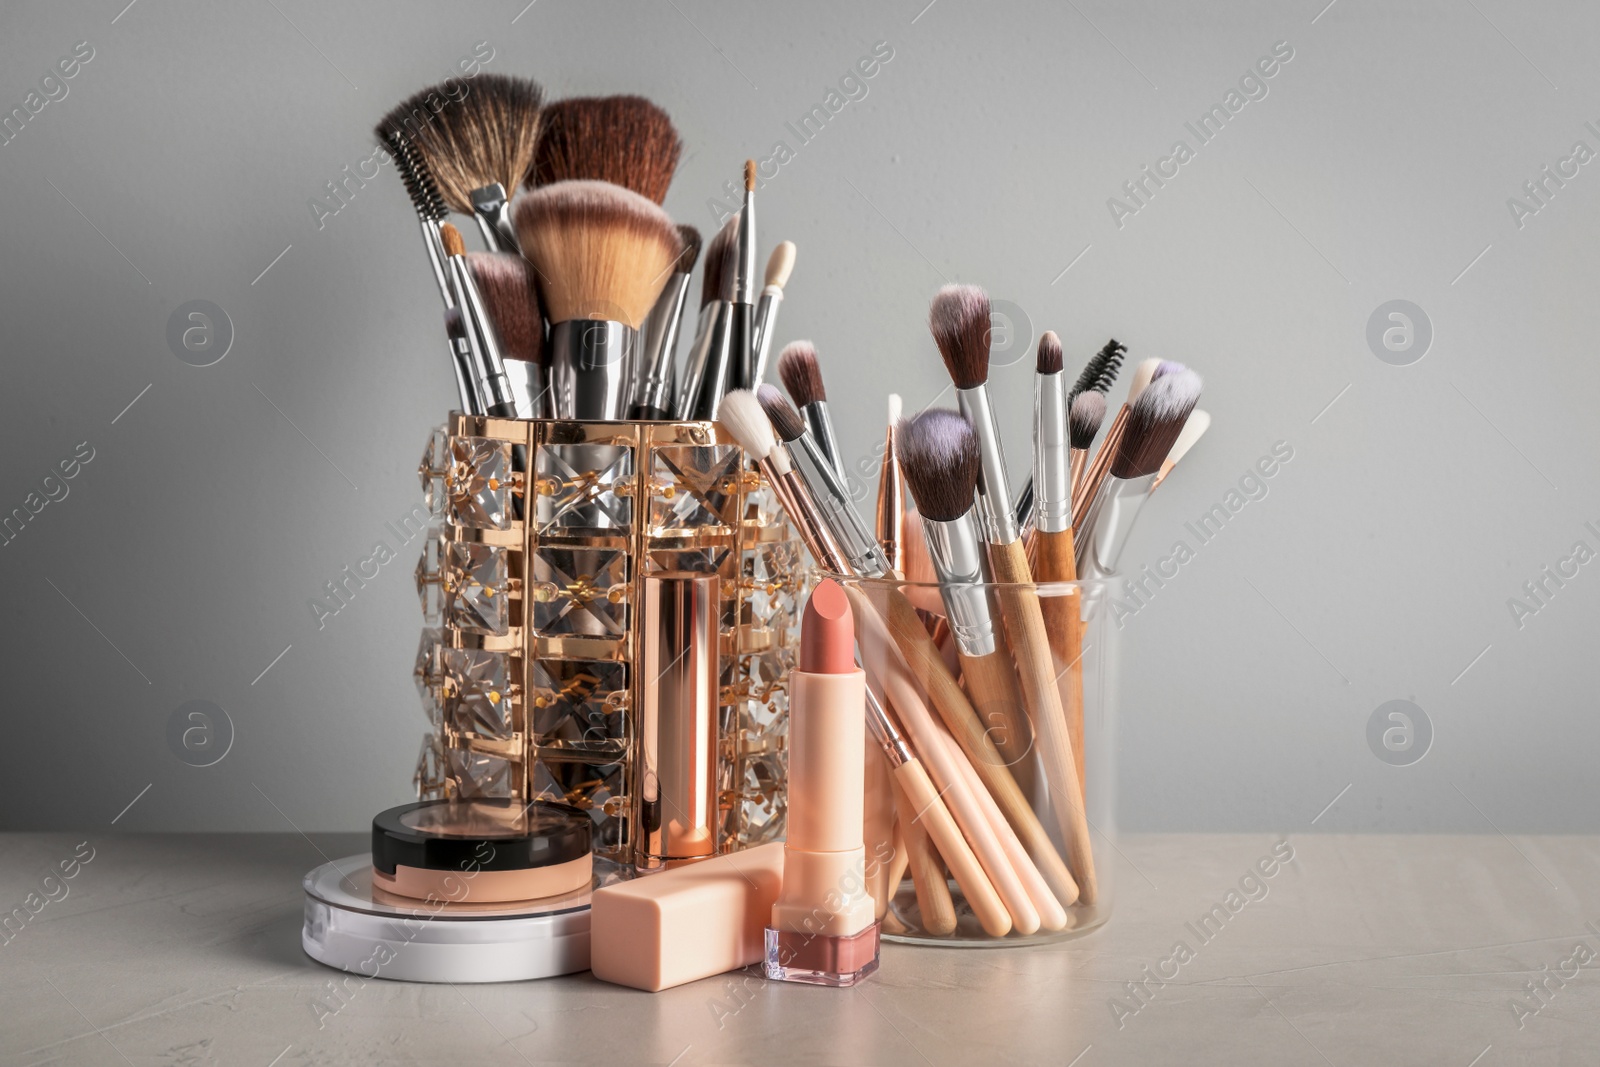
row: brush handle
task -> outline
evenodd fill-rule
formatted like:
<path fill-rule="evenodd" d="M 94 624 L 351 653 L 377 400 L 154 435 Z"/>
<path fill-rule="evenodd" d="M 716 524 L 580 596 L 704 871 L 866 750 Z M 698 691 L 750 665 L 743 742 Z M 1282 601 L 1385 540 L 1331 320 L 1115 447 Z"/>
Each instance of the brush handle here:
<path fill-rule="evenodd" d="M 959 661 L 966 690 L 980 721 L 1014 777 L 1025 778 L 1029 772 L 1028 756 L 1033 746 L 1033 732 L 1025 712 L 1015 670 L 1005 647 L 999 647 L 994 652 L 981 656 L 959 655 Z"/>
<path fill-rule="evenodd" d="M 1002 586 L 999 593 L 1002 615 L 1015 654 L 1025 702 L 1030 709 L 1051 794 L 1051 800 L 1068 854 L 1068 862 L 1079 886 L 1079 899 L 1087 905 L 1096 902 L 1097 890 L 1089 828 L 1065 714 L 1053 674 L 1049 636 L 1021 539 L 1006 544 L 989 546 L 993 580 Z"/>
<path fill-rule="evenodd" d="M 1051 891 L 1014 832 L 963 756 L 959 763 L 970 790 L 974 792 L 995 836 L 1000 842 L 1024 887 L 1038 921 L 1038 927 L 1050 931 L 1062 930 L 1067 922 L 1067 913 Z M 940 741 L 956 755 L 960 755 L 957 743 L 948 733 L 944 733 Z M 1019 923 L 1016 928 L 1021 934 L 1033 933 Z"/>
<path fill-rule="evenodd" d="M 752 390 L 756 387 L 750 379 L 753 372 L 754 320 L 754 305 L 747 303 L 734 302 L 731 306 L 731 337 L 727 387 Z"/>
<path fill-rule="evenodd" d="M 909 760 L 895 771 L 897 785 L 904 791 L 908 815 L 903 825 L 909 837 L 923 831 L 937 850 L 986 933 L 993 937 L 1002 937 L 1011 931 L 1011 918 L 919 760 Z M 927 903 L 919 891 L 919 905 L 932 908 L 937 915 L 950 899 L 948 885 L 941 896 L 934 887 L 943 883 L 943 875 L 927 855 L 913 854 L 913 860 L 923 861 L 913 868 L 914 879 L 920 869 L 919 889 L 929 889 Z M 949 908 L 948 932 L 955 929 L 953 903 Z"/>
<path fill-rule="evenodd" d="M 891 904 L 906 874 L 909 862 L 909 855 L 899 819 L 899 790 L 892 788 L 891 793 L 895 803 L 895 821 L 893 825 L 891 838 L 893 853 L 886 877 L 886 898 Z M 891 770 L 891 783 L 893 782 Z"/>
<path fill-rule="evenodd" d="M 944 723 L 1041 870 L 1062 905 L 1070 905 L 1079 898 L 1079 886 L 958 683 L 910 602 L 899 589 L 885 588 L 883 594 L 888 627 L 916 678 L 922 683 Z M 870 604 L 856 608 L 858 624 L 865 613 L 877 617 Z"/>
<path fill-rule="evenodd" d="M 1049 636 L 1054 672 L 1066 719 L 1067 731 L 1076 765 L 1080 786 L 1086 801 L 1086 760 L 1083 727 L 1083 692 L 1081 592 L 1075 588 L 1066 595 L 1041 597 L 1041 609 Z M 1036 559 L 1032 567 L 1035 578 L 1038 583 L 1071 582 L 1077 579 L 1072 531 L 1039 534 L 1035 538 Z"/>
<path fill-rule="evenodd" d="M 938 937 L 954 933 L 958 921 L 944 866 L 921 820 L 914 819 L 915 810 L 906 798 L 904 789 L 896 785 L 897 816 L 896 829 L 901 838 L 906 860 L 906 868 L 912 878 L 923 930 Z"/>
<path fill-rule="evenodd" d="M 867 888 L 875 903 L 876 917 L 881 921 L 893 892 L 887 880 L 893 854 L 894 798 L 892 779 L 886 756 L 881 747 L 869 737 L 864 750 L 863 801 L 863 843 L 866 854 L 866 876 Z"/>
<path fill-rule="evenodd" d="M 1081 481 L 1075 488 L 1072 503 L 1072 525 L 1074 529 L 1082 529 L 1089 505 L 1109 472 L 1109 468 L 1125 429 L 1131 407 L 1125 403 L 1119 410 L 1103 438 L 1100 449 L 1096 452 Z"/>

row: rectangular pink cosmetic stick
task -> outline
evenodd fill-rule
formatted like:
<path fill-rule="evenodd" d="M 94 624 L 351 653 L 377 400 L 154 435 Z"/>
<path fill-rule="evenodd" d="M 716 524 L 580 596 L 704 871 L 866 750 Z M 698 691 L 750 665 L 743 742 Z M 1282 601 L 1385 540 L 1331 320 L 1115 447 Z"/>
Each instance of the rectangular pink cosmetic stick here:
<path fill-rule="evenodd" d="M 764 933 L 783 882 L 784 844 L 773 843 L 696 862 L 597 890 L 591 904 L 591 970 L 597 978 L 611 983 L 654 992 L 757 963 L 764 957 Z"/>

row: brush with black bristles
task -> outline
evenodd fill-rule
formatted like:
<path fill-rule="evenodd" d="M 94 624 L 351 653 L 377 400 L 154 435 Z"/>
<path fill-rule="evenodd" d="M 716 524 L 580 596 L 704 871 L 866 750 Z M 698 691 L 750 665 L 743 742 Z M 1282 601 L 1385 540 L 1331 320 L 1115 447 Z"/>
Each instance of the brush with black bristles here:
<path fill-rule="evenodd" d="M 446 309 L 455 307 L 455 299 L 445 266 L 439 226 L 448 218 L 449 210 L 426 167 L 422 165 L 410 143 L 402 136 L 384 134 L 381 124 L 376 133 L 390 153 L 416 214 L 434 278 Z"/>
<path fill-rule="evenodd" d="M 536 280 L 531 264 L 522 256 L 514 253 L 473 251 L 466 254 L 467 265 L 498 336 L 505 369 L 520 418 L 538 418 L 542 416 L 543 388 L 542 359 L 544 340 L 544 325 L 538 298 Z"/>
<path fill-rule="evenodd" d="M 704 380 L 712 349 L 727 330 L 727 301 L 724 295 L 726 272 L 731 269 L 737 237 L 737 215 L 733 215 L 705 247 L 701 295 L 696 331 L 686 361 L 686 372 L 679 392 L 676 415 L 681 419 L 690 419 Z"/>
<path fill-rule="evenodd" d="M 786 346 L 780 354 L 777 366 L 779 377 L 809 427 L 812 438 L 843 482 L 848 479 L 831 421 L 820 364 L 814 345 L 809 341 L 795 341 Z"/>
<path fill-rule="evenodd" d="M 714 238 L 710 252 L 721 251 L 721 265 L 715 275 L 721 286 L 719 297 L 703 307 L 701 322 L 704 337 L 697 337 L 695 347 L 691 354 L 691 375 L 687 383 L 680 418 L 691 420 L 716 419 L 723 395 L 739 386 L 739 356 L 735 347 L 736 327 L 740 314 L 732 301 L 739 256 L 736 226 L 732 238 L 725 243 Z M 712 280 L 708 263 L 707 284 Z M 718 238 L 729 230 L 726 226 Z"/>
<path fill-rule="evenodd" d="M 383 118 L 377 129 L 381 138 L 407 141 L 434 180 L 445 202 L 455 211 L 475 218 L 490 249 L 518 252 L 517 238 L 509 217 L 509 197 L 517 191 L 531 170 L 539 134 L 542 89 L 530 79 L 483 73 L 473 79 L 464 93 L 452 93 L 447 83 L 426 88 L 401 103 Z"/>
<path fill-rule="evenodd" d="M 1093 903 L 1097 896 L 1097 883 L 1086 815 L 1063 705 L 1056 684 L 1048 632 L 1007 487 L 1004 455 L 987 386 L 990 357 L 991 303 L 987 293 L 975 285 L 947 285 L 938 292 L 930 307 L 930 328 L 956 389 L 958 405 L 976 433 L 981 461 L 978 488 L 992 580 L 1001 585 L 1000 600 L 1006 635 L 1014 654 L 1025 703 L 1030 715 L 1070 866 L 1085 903 Z"/>
<path fill-rule="evenodd" d="M 604 180 L 627 188 L 661 205 L 664 201 L 681 155 L 681 140 L 667 113 L 648 99 L 631 94 L 602 97 L 568 98 L 545 107 L 532 173 L 528 177 L 529 184 L 545 185 L 564 180 Z"/>
<path fill-rule="evenodd" d="M 653 307 L 682 250 L 677 227 L 659 206 L 632 191 L 601 181 L 564 181 L 520 194 L 512 209 L 522 249 L 539 276 L 541 297 L 551 326 L 545 361 L 551 416 L 586 421 L 613 421 L 626 417 L 639 329 Z"/>
<path fill-rule="evenodd" d="M 677 389 L 675 356 L 692 273 L 701 253 L 701 235 L 695 227 L 680 224 L 678 231 L 683 249 L 671 275 L 641 329 L 641 348 L 629 419 L 663 421 L 672 419 Z"/>
<path fill-rule="evenodd" d="M 778 389 L 763 383 L 756 389 L 756 397 L 771 421 L 779 439 L 788 447 L 801 480 L 808 486 L 830 530 L 843 550 L 853 572 L 870 577 L 883 577 L 892 573 L 882 548 L 856 510 L 843 480 L 831 463 L 823 454 L 801 415 Z"/>
<path fill-rule="evenodd" d="M 1077 530 L 1077 553 L 1084 578 L 1101 578 L 1112 573 L 1141 505 L 1200 398 L 1203 383 L 1195 372 L 1185 369 L 1171 372 L 1150 383 L 1133 402 L 1108 473 L 1091 501 Z"/>

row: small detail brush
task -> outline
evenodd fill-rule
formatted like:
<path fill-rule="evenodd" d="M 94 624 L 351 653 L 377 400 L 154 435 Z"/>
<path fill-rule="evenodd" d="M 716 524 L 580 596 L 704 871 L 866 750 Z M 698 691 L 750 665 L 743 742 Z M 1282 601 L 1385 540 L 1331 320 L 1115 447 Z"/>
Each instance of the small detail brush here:
<path fill-rule="evenodd" d="M 810 341 L 795 341 L 786 346 L 779 355 L 777 369 L 781 381 L 808 425 L 812 438 L 843 481 L 848 480 L 830 417 L 820 364 L 815 347 Z"/>
<path fill-rule="evenodd" d="M 733 247 L 737 239 L 737 216 L 733 216 L 712 238 L 705 248 L 702 278 L 701 299 L 696 331 L 686 362 L 686 371 L 678 397 L 676 413 L 679 419 L 689 419 L 704 385 L 712 350 L 727 329 L 724 275 L 733 261 Z"/>
<path fill-rule="evenodd" d="M 532 267 L 526 259 L 514 252 L 466 252 L 467 265 L 494 326 L 520 418 L 537 418 L 541 416 L 543 387 L 541 371 L 544 329 Z"/>
<path fill-rule="evenodd" d="M 672 420 L 677 382 L 675 359 L 678 339 L 692 273 L 701 253 L 701 238 L 698 230 L 689 225 L 679 225 L 678 231 L 683 250 L 671 275 L 641 329 L 641 351 L 629 418 L 656 421 Z"/>
<path fill-rule="evenodd" d="M 730 381 L 734 388 L 754 388 L 756 383 L 749 379 L 754 367 L 755 347 L 756 253 L 757 255 L 755 196 L 757 169 L 754 159 L 744 162 L 744 200 L 739 216 L 737 255 L 731 297 L 731 346 Z"/>
<path fill-rule="evenodd" d="M 473 362 L 476 390 L 483 404 L 484 414 L 504 418 L 521 417 L 506 373 L 497 331 L 466 261 L 463 239 L 454 224 L 446 223 L 441 228 L 441 238 L 458 308 L 461 313 Z"/>
<path fill-rule="evenodd" d="M 1088 455 L 1103 423 L 1107 409 L 1106 396 L 1099 391 L 1091 389 L 1080 393 L 1072 400 L 1068 415 L 1070 443 L 1069 468 L 1071 485 L 1074 490 L 1081 483 L 1088 460 Z"/>
<path fill-rule="evenodd" d="M 762 383 L 773 341 L 778 312 L 784 296 L 785 287 L 792 272 L 797 252 L 795 243 L 787 240 L 780 243 L 771 253 L 766 269 L 763 288 L 756 307 L 755 320 L 755 336 L 753 362 L 748 377 L 752 389 Z"/>
<path fill-rule="evenodd" d="M 473 363 L 465 325 L 460 309 L 455 307 L 447 307 L 444 312 L 447 338 L 450 346 L 452 367 L 458 390 L 460 409 L 464 414 L 483 415 L 483 406 L 476 391 Z"/>
<path fill-rule="evenodd" d="M 880 468 L 876 516 L 876 534 L 891 569 L 898 573 L 904 573 L 904 547 L 905 495 L 903 477 L 899 461 L 898 438 L 902 407 L 902 399 L 898 393 L 890 393 L 888 399 L 887 427 Z"/>
<path fill-rule="evenodd" d="M 631 191 L 601 181 L 564 181 L 521 194 L 512 208 L 523 251 L 538 273 L 542 297 L 551 326 L 546 365 L 553 417 L 610 422 L 625 417 L 639 328 L 655 303 L 681 252 L 680 237 L 671 219 L 655 203 Z"/>
<path fill-rule="evenodd" d="M 547 185 L 566 180 L 601 180 L 625 187 L 659 204 L 663 204 L 681 155 L 681 140 L 668 114 L 650 100 L 634 95 L 570 98 L 545 107 L 530 185 Z"/>

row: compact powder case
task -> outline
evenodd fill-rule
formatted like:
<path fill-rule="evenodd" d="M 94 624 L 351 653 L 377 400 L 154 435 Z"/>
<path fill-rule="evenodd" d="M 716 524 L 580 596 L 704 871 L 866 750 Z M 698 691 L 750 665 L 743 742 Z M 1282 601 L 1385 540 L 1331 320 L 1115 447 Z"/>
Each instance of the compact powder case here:
<path fill-rule="evenodd" d="M 375 890 L 413 901 L 484 904 L 535 900 L 563 895 L 588 886 L 592 878 L 591 819 L 576 808 L 550 802 L 503 799 L 451 799 L 416 802 L 389 809 L 374 817 L 372 825 L 372 883 Z"/>

